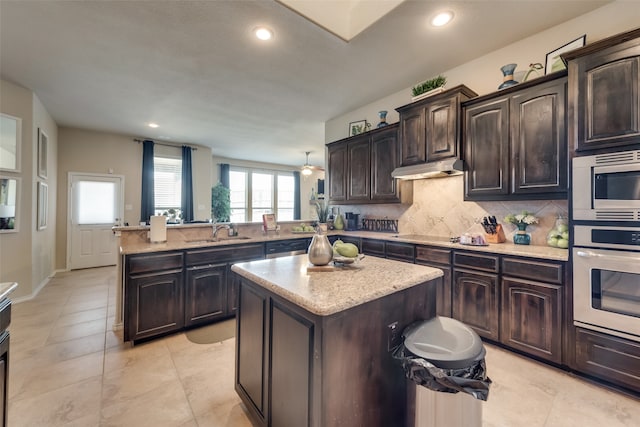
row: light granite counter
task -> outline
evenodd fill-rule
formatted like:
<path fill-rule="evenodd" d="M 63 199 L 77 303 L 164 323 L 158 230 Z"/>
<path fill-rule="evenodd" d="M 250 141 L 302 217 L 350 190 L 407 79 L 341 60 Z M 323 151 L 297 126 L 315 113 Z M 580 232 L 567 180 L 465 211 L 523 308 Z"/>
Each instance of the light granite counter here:
<path fill-rule="evenodd" d="M 0 301 L 1 301 L 8 297 L 10 293 L 12 293 L 18 286 L 19 285 L 15 282 L 4 282 L 0 283 Z"/>
<path fill-rule="evenodd" d="M 366 257 L 357 263 L 347 266 L 337 268 L 333 271 L 307 272 L 308 260 L 307 254 L 295 256 L 233 264 L 232 270 L 242 276 L 314 314 L 326 316 L 340 312 L 365 303 L 443 276 L 442 270 L 434 268 L 374 257 Z"/>

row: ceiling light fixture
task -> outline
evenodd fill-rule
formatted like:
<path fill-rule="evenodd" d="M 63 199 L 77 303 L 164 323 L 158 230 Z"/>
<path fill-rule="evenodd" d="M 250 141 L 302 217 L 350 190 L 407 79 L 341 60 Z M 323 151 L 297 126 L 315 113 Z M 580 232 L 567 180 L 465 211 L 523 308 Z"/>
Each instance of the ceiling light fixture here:
<path fill-rule="evenodd" d="M 151 122 L 153 123 L 149 123 L 148 126 L 152 128 L 158 128 L 159 126 L 158 124 Z"/>
<path fill-rule="evenodd" d="M 450 22 L 453 18 L 454 16 L 453 12 L 449 11 L 445 11 L 447 12 L 442 12 L 438 14 L 431 20 L 431 24 L 434 26 L 438 27 L 443 26 Z"/>
<path fill-rule="evenodd" d="M 254 33 L 257 38 L 264 41 L 269 40 L 273 37 L 273 31 L 270 29 L 266 27 L 258 27 L 254 29 Z"/>

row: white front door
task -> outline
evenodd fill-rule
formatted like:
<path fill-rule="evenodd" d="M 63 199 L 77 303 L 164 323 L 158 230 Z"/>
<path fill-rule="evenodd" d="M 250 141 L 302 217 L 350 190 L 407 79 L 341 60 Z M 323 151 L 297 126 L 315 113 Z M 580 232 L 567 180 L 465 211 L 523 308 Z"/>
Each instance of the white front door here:
<path fill-rule="evenodd" d="M 69 173 L 69 187 L 68 244 L 68 253 L 69 269 L 78 269 L 113 265 L 117 264 L 118 250 L 117 238 L 112 231 L 112 227 L 121 223 L 123 208 L 124 177 L 113 175 Z"/>

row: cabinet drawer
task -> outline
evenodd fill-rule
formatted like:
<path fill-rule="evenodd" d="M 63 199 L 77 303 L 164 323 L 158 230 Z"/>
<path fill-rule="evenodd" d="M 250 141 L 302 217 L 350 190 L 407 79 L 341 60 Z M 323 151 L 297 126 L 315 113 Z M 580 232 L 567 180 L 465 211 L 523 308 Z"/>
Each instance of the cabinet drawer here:
<path fill-rule="evenodd" d="M 436 263 L 450 265 L 451 263 L 451 249 L 441 249 L 423 246 L 416 246 L 416 261 L 422 261 L 430 263 Z"/>
<path fill-rule="evenodd" d="M 301 239 L 286 240 L 274 242 L 266 242 L 266 254 L 269 255 L 270 254 L 283 253 L 295 251 L 304 251 L 306 252 L 310 243 L 310 239 L 305 238 Z"/>
<path fill-rule="evenodd" d="M 186 264 L 187 266 L 235 261 L 260 258 L 264 257 L 263 245 L 259 244 L 237 245 L 228 245 L 219 247 L 186 251 Z"/>
<path fill-rule="evenodd" d="M 136 255 L 128 258 L 128 274 L 136 274 L 149 272 L 169 270 L 182 268 L 183 264 L 183 252 L 168 252 L 166 253 L 158 253 L 146 255 Z"/>
<path fill-rule="evenodd" d="M 461 252 L 455 251 L 453 257 L 455 266 L 459 266 L 496 273 L 499 271 L 499 256 L 495 255 L 483 255 L 465 252 Z"/>
<path fill-rule="evenodd" d="M 415 250 L 414 245 L 406 243 L 386 242 L 386 254 L 387 258 L 401 260 L 405 261 L 414 262 L 414 252 Z"/>
<path fill-rule="evenodd" d="M 362 253 L 384 257 L 385 253 L 385 242 L 381 240 L 362 239 Z"/>
<path fill-rule="evenodd" d="M 518 277 L 557 284 L 564 284 L 563 264 L 541 261 L 535 261 L 512 258 L 503 258 L 502 263 L 502 269 L 503 275 L 513 276 Z"/>

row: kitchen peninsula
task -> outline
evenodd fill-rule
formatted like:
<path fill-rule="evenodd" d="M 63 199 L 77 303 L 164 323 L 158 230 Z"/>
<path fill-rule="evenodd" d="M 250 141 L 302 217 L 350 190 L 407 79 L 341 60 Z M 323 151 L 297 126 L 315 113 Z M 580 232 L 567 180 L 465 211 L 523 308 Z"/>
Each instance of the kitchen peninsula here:
<path fill-rule="evenodd" d="M 433 317 L 436 312 L 436 287 L 442 280 L 442 270 L 374 257 L 366 257 L 358 263 L 331 271 L 307 272 L 308 260 L 306 254 L 234 264 L 231 270 L 240 277 L 236 349 L 236 389 L 257 424 L 264 426 L 348 426 L 355 425 L 378 426 L 403 425 L 406 409 L 406 385 L 403 371 L 389 351 L 400 337 L 402 330 L 412 322 Z"/>

